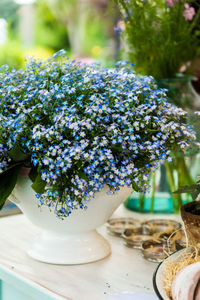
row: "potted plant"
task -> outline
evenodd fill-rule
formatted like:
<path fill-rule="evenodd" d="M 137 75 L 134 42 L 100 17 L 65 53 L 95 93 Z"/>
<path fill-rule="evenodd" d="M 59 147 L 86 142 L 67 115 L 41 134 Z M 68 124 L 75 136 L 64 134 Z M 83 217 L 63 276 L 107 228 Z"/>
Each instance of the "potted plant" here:
<path fill-rule="evenodd" d="M 188 0 L 166 0 L 144 1 L 140 0 L 136 1 L 132 0 L 128 1 L 124 0 L 114 0 L 118 5 L 121 12 L 124 24 L 123 26 L 119 23 L 120 28 L 118 30 L 124 31 L 124 36 L 128 45 L 128 53 L 130 61 L 134 62 L 137 71 L 143 74 L 152 75 L 157 79 L 170 78 L 174 78 L 178 72 L 184 72 L 189 69 L 190 63 L 199 57 L 199 22 L 200 14 L 198 1 Z"/>
<path fill-rule="evenodd" d="M 198 180 L 195 184 L 188 186 L 183 186 L 178 189 L 175 193 L 179 194 L 182 193 L 189 193 L 192 195 L 193 201 L 182 206 L 181 209 L 181 216 L 185 226 L 186 232 L 188 239 L 189 246 L 199 250 L 200 248 L 200 203 L 199 199 L 200 189 L 200 180 Z"/>
<path fill-rule="evenodd" d="M 195 76 L 194 66 L 199 64 L 200 49 L 199 44 L 199 31 L 200 9 L 198 1 L 188 0 L 157 0 L 153 1 L 133 0 L 113 0 L 117 4 L 121 12 L 123 24 L 119 21 L 119 28 L 116 28 L 117 32 L 123 31 L 123 36 L 127 44 L 128 54 L 130 62 L 134 63 L 136 71 L 144 75 L 150 75 L 154 77 L 159 87 L 168 89 L 168 97 L 170 102 L 189 111 L 188 124 L 193 124 L 193 112 L 200 108 L 200 98 L 194 89 L 191 83 Z M 166 161 L 161 167 L 160 171 L 152 176 L 152 190 L 147 196 L 145 200 L 142 194 L 138 200 L 140 210 L 146 211 L 167 212 L 178 212 L 184 201 L 188 201 L 189 196 L 183 197 L 172 193 L 181 185 L 191 185 L 198 174 L 192 174 L 193 166 L 199 162 L 196 158 L 197 151 L 192 151 L 187 153 L 187 157 L 184 152 L 177 152 L 171 163 Z M 134 192 L 126 204 L 129 208 L 133 207 L 137 208 L 135 204 L 138 196 Z M 199 122 L 194 126 L 199 127 Z"/>
<path fill-rule="evenodd" d="M 116 68 L 108 69 L 96 65 L 88 66 L 73 61 L 65 63 L 56 58 L 64 52 L 60 51 L 46 61 L 29 60 L 25 70 L 18 70 L 2 67 L 0 75 L 0 200 L 2 208 L 7 198 L 17 203 L 32 222 L 42 229 L 41 233 L 31 245 L 29 253 L 32 257 L 43 261 L 55 263 L 82 263 L 99 259 L 109 254 L 110 250 L 108 243 L 94 230 L 106 221 L 117 206 L 124 200 L 130 192 L 128 188 L 132 186 L 134 190 L 145 192 L 148 187 L 148 177 L 164 159 L 170 160 L 170 151 L 175 148 L 184 150 L 196 138 L 192 129 L 181 123 L 187 113 L 167 102 L 165 90 L 157 89 L 152 77 L 138 77 L 132 69 L 123 62 L 117 64 Z"/>

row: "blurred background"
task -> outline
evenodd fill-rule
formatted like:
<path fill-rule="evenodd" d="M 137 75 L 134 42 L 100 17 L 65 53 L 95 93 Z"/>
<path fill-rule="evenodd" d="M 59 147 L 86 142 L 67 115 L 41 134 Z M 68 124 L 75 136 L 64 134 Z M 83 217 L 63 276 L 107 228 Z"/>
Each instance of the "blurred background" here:
<path fill-rule="evenodd" d="M 114 31 L 121 17 L 116 5 L 114 10 L 112 5 L 109 7 L 107 0 L 0 0 L 0 65 L 5 64 L 19 68 L 24 67 L 24 57 L 28 55 L 45 59 L 50 56 L 55 52 L 61 49 L 67 50 L 69 58 L 83 59 L 87 62 L 95 60 L 102 62 L 110 66 L 119 58 L 120 38 L 118 34 Z"/>

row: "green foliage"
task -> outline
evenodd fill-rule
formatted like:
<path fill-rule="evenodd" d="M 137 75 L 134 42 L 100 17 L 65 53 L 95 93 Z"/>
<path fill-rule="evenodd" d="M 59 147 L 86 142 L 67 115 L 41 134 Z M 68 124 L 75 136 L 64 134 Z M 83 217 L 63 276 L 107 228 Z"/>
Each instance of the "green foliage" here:
<path fill-rule="evenodd" d="M 107 16 L 105 14 L 105 9 L 106 5 L 100 2 L 91 0 L 87 1 L 73 0 L 47 0 L 48 5 L 58 22 L 62 22 L 66 27 L 68 31 L 69 40 L 70 48 L 75 56 L 84 57 L 88 56 L 96 59 L 101 60 L 101 58 L 106 59 L 106 56 L 110 56 L 110 52 L 108 55 L 105 50 L 109 37 L 111 27 L 113 30 L 113 17 Z"/>
<path fill-rule="evenodd" d="M 91 56 L 95 58 L 97 58 L 100 56 L 101 56 L 103 49 L 105 46 L 107 42 L 108 38 L 108 34 L 103 30 L 100 17 L 99 16 L 95 16 L 92 20 L 90 19 L 87 20 L 85 27 L 85 36 L 87 37 L 83 42 L 83 49 L 85 54 Z M 92 22 L 92 27 L 91 24 L 91 20 Z"/>
<path fill-rule="evenodd" d="M 2 18 L 6 19 L 7 23 L 7 29 L 9 38 L 14 39 L 16 39 L 16 37 L 18 34 L 17 30 L 18 28 L 19 14 L 18 16 L 17 12 L 20 6 L 13 0 L 0 0 L 0 18 Z"/>
<path fill-rule="evenodd" d="M 17 164 L 13 165 L 9 168 L 0 174 L 0 209 L 2 208 L 9 195 L 10 195 L 14 188 L 16 184 L 18 175 L 21 168 L 21 166 L 20 164 Z"/>
<path fill-rule="evenodd" d="M 37 20 L 35 30 L 35 43 L 38 45 L 48 48 L 52 49 L 56 51 L 62 48 L 66 48 L 65 49 L 69 48 L 69 43 L 66 26 L 60 21 L 54 17 L 54 16 L 49 9 L 47 5 L 45 0 L 38 0 L 36 3 L 36 16 Z"/>
<path fill-rule="evenodd" d="M 190 193 L 192 195 L 192 199 L 195 201 L 200 193 L 200 180 L 195 184 L 194 184 L 186 186 L 181 186 L 178 190 L 174 192 L 175 194 Z"/>
<path fill-rule="evenodd" d="M 174 77 L 178 73 L 181 66 L 185 63 L 192 60 L 198 55 L 199 37 L 199 12 L 193 17 L 192 21 L 185 20 L 183 13 L 185 8 L 184 5 L 187 1 L 191 7 L 192 0 L 174 1 L 173 7 L 169 7 L 166 0 L 149 0 L 145 1 L 139 0 L 132 0 L 128 1 L 124 0 L 115 0 L 121 9 L 124 16 L 125 26 L 125 34 L 129 47 L 129 57 L 131 62 L 135 63 L 137 72 L 154 76 L 156 78 L 167 78 Z"/>
<path fill-rule="evenodd" d="M 11 41 L 10 41 L 3 45 L 0 45 L 0 66 L 6 64 L 10 66 L 11 67 L 19 68 L 23 68 L 24 66 L 24 57 L 22 49 L 17 42 Z"/>
<path fill-rule="evenodd" d="M 11 0 L 1 0 L 0 3 L 0 18 L 6 18 L 4 19 L 11 18 L 15 15 L 15 14 L 17 10 L 19 7 L 19 6 L 15 1 Z"/>
<path fill-rule="evenodd" d="M 28 154 L 24 153 L 21 148 L 19 144 L 18 140 L 17 140 L 14 145 L 11 149 L 11 150 L 8 151 L 9 156 L 13 159 L 13 161 L 17 162 L 19 161 L 23 161 L 27 159 L 28 158 Z"/>
<path fill-rule="evenodd" d="M 41 179 L 41 168 L 35 167 L 32 166 L 30 173 L 29 172 L 29 177 L 33 183 L 32 184 L 31 186 L 36 193 L 44 193 L 46 184 L 46 182 Z"/>
<path fill-rule="evenodd" d="M 80 7 L 79 2 L 79 0 L 47 0 L 47 2 L 52 11 L 62 22 L 67 23 L 66 21 L 67 19 L 72 17 L 76 17 L 77 13 L 77 11 Z"/>
<path fill-rule="evenodd" d="M 46 184 L 46 182 L 41 179 L 41 174 L 38 172 L 37 176 L 36 176 L 32 185 L 33 186 L 31 186 L 36 193 L 44 193 Z"/>
<path fill-rule="evenodd" d="M 33 183 L 36 179 L 38 174 L 37 167 L 32 167 L 30 173 L 29 172 L 29 177 Z"/>

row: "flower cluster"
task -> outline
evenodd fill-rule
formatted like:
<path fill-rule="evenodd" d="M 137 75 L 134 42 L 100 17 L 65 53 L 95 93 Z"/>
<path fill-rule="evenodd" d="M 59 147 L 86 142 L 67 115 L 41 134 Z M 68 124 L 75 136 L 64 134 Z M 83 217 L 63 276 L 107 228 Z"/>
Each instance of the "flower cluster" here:
<path fill-rule="evenodd" d="M 31 167 L 40 177 L 41 181 L 45 186 L 44 191 L 36 194 L 39 203 L 48 205 L 60 217 L 68 216 L 74 208 L 86 208 L 88 202 L 104 185 L 108 186 L 111 193 L 126 185 L 142 191 L 146 190 L 149 176 L 157 167 L 159 162 L 170 158 L 170 151 L 177 148 L 184 150 L 195 138 L 193 131 L 181 122 L 186 112 L 166 102 L 166 90 L 157 89 L 152 77 L 138 77 L 131 68 L 122 62 L 112 69 L 108 69 L 95 65 L 89 66 L 78 63 L 74 61 L 60 64 L 55 58 L 63 52 L 61 51 L 45 62 L 30 60 L 25 70 L 10 70 L 3 68 L 0 74 L 0 174 L 20 162 L 24 166 Z"/>
<path fill-rule="evenodd" d="M 183 15 L 186 21 L 192 21 L 192 20 L 195 15 L 195 10 L 192 6 L 191 8 L 188 3 L 185 3 L 184 5 L 185 9 L 183 13 Z"/>
<path fill-rule="evenodd" d="M 195 9 L 188 4 L 190 3 L 184 3 L 184 8 L 185 8 L 183 12 L 183 17 L 184 17 L 186 21 L 192 21 L 192 20 L 195 15 Z M 169 7 L 173 8 L 176 2 L 180 1 L 178 0 L 166 0 L 167 3 Z"/>

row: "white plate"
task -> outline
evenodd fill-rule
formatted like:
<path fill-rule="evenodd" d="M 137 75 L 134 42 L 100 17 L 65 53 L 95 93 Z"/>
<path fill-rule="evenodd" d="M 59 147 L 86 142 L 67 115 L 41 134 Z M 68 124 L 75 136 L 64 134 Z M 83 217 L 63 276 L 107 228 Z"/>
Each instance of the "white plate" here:
<path fill-rule="evenodd" d="M 165 263 L 167 260 L 171 260 L 174 262 L 178 261 L 178 260 L 180 256 L 181 252 L 185 251 L 187 249 L 182 249 L 172 254 L 168 257 L 162 262 L 159 264 L 154 273 L 153 278 L 153 284 L 154 290 L 156 294 L 160 300 L 171 300 L 166 294 L 166 293 L 164 289 L 163 284 L 164 279 L 163 277 L 165 265 Z"/>

